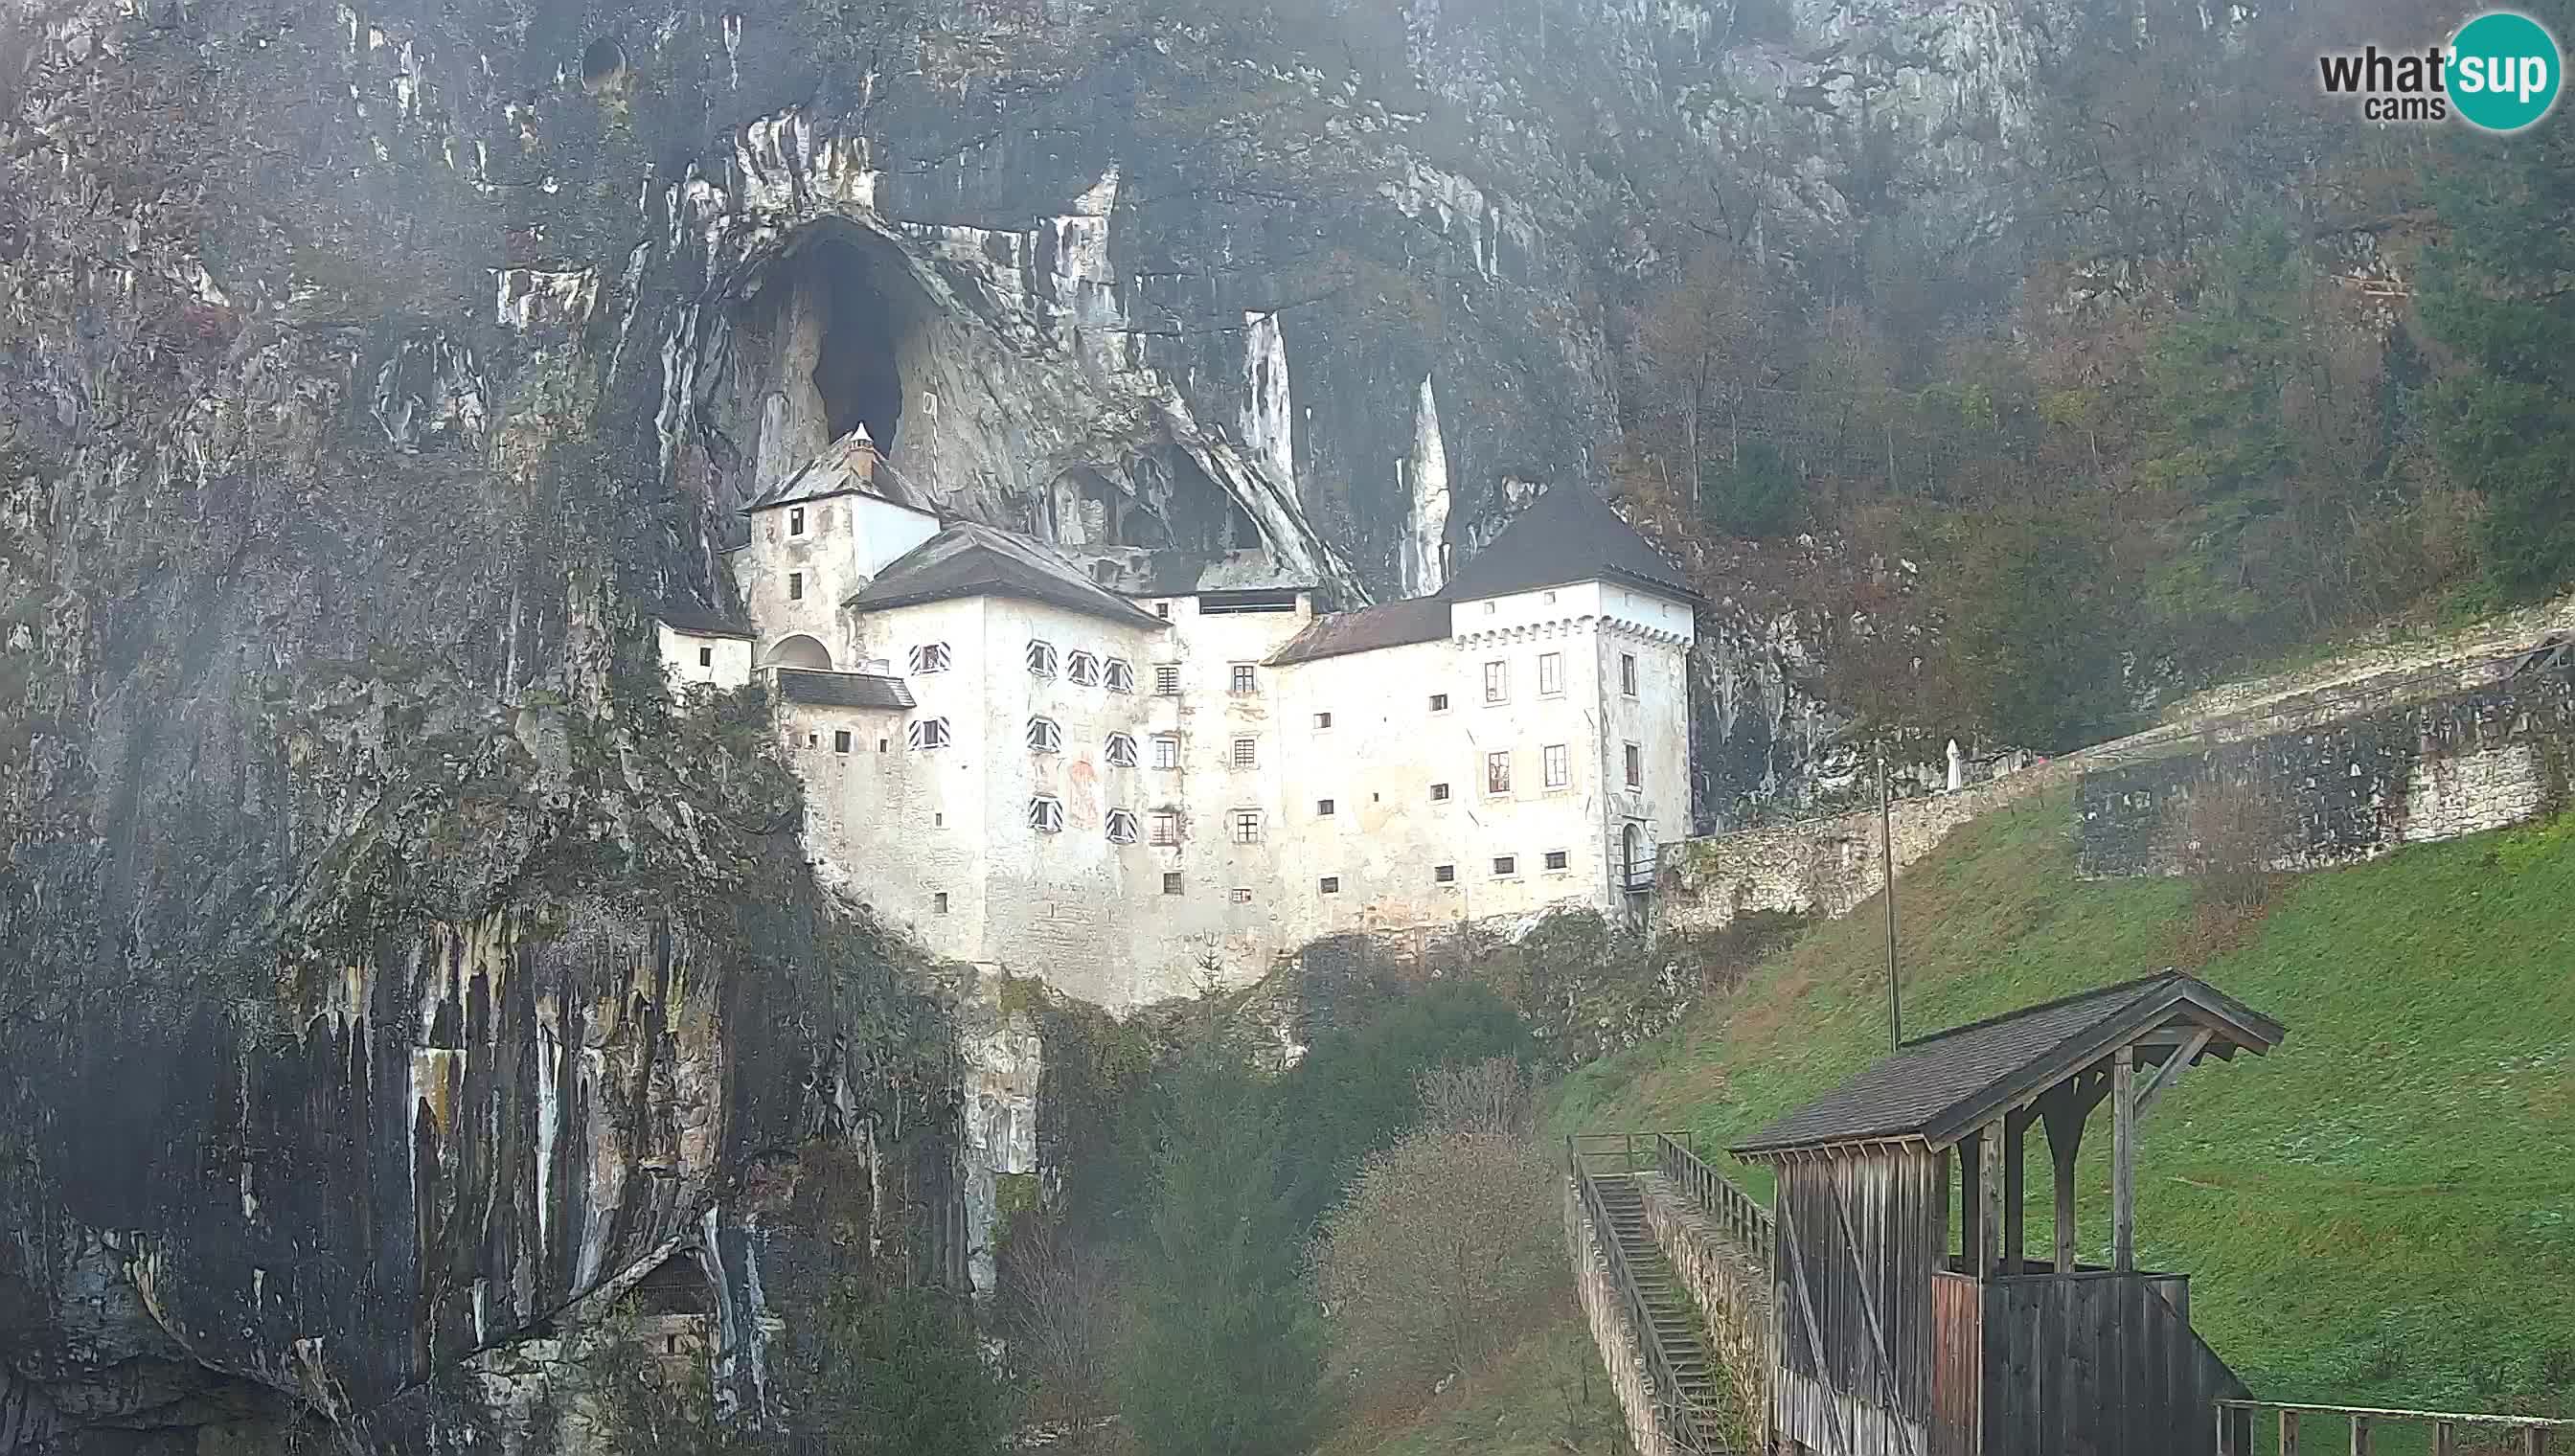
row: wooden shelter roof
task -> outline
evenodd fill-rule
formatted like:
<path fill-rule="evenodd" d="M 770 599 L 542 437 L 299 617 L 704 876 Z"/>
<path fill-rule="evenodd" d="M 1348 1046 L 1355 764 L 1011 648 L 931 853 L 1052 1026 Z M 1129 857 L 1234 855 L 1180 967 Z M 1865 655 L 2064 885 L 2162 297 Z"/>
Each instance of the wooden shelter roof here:
<path fill-rule="evenodd" d="M 2175 1030 L 2193 1035 L 2160 1038 L 2166 1060 L 2183 1049 L 2231 1060 L 2237 1051 L 2266 1052 L 2284 1038 L 2286 1028 L 2190 975 L 2168 970 L 1910 1040 L 1829 1092 L 1781 1117 L 1731 1150 L 1739 1157 L 1752 1158 L 1850 1143 L 1919 1140 L 1935 1150 L 1951 1145 L 2006 1108 L 2022 1104 L 2115 1051 Z"/>

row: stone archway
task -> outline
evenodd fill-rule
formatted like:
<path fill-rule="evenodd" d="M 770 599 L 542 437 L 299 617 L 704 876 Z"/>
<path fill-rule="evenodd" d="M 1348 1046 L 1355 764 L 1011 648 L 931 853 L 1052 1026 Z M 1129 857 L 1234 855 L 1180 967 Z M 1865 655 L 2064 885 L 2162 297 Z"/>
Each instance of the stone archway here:
<path fill-rule="evenodd" d="M 762 659 L 763 666 L 803 669 L 828 672 L 834 670 L 833 660 L 827 648 L 811 635 L 798 634 L 784 639 L 767 650 Z"/>

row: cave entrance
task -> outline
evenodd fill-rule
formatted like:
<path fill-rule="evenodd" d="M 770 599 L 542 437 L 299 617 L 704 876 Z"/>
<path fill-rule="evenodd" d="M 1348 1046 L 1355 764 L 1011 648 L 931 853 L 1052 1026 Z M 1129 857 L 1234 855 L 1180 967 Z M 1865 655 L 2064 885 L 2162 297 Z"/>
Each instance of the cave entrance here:
<path fill-rule="evenodd" d="M 904 342 L 919 322 L 918 290 L 890 243 L 842 228 L 819 235 L 797 254 L 798 282 L 820 331 L 810 377 L 829 441 L 838 441 L 863 426 L 882 454 L 893 456 L 905 408 L 906 392 L 901 363 Z"/>

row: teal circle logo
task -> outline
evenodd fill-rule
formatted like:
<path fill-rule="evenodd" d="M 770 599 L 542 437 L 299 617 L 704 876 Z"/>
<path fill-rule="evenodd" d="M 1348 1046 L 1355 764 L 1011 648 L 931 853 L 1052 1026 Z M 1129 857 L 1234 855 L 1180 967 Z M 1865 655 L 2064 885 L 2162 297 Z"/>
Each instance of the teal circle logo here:
<path fill-rule="evenodd" d="M 2450 48 L 2444 80 L 2453 107 L 2464 120 L 2486 132 L 2513 133 L 2536 123 L 2550 111 L 2561 89 L 2562 55 L 2549 31 L 2532 18 L 2515 12 L 2495 11 L 2476 16 L 2458 30 Z"/>

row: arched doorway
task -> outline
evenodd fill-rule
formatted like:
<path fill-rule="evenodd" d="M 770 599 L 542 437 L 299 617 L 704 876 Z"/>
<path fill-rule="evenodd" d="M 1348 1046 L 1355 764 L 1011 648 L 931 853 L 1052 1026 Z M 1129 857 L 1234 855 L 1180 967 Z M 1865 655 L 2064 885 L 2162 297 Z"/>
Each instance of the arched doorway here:
<path fill-rule="evenodd" d="M 1622 886 L 1631 892 L 1650 886 L 1653 870 L 1651 859 L 1646 849 L 1643 828 L 1638 822 L 1630 821 L 1623 826 L 1621 834 L 1620 872 Z"/>
<path fill-rule="evenodd" d="M 808 634 L 789 637 L 774 645 L 763 657 L 763 666 L 794 668 L 828 672 L 833 670 L 832 658 L 824 645 Z"/>

